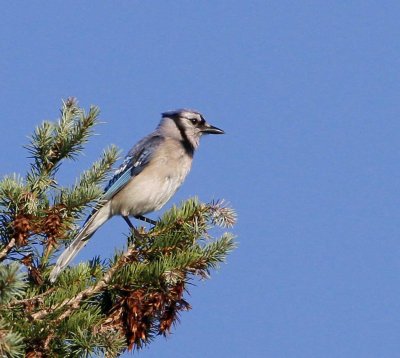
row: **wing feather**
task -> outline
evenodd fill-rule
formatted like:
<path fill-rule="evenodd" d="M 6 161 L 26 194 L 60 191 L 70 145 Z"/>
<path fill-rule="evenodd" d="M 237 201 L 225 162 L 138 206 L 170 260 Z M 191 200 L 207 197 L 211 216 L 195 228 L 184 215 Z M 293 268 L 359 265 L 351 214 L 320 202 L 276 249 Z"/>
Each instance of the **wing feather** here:
<path fill-rule="evenodd" d="M 154 153 L 164 139 L 158 135 L 150 135 L 139 142 L 129 152 L 124 161 L 115 173 L 113 177 L 109 182 L 105 189 L 103 196 L 103 200 L 109 200 L 122 189 L 123 189 L 128 182 L 134 177 L 138 175 L 144 168 L 151 159 Z"/>

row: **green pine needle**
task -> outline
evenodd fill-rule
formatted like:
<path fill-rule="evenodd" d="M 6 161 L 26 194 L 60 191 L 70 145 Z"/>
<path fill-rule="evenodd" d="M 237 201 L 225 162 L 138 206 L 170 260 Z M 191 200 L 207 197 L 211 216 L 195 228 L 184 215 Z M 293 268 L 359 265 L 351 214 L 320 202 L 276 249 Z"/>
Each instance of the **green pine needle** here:
<path fill-rule="evenodd" d="M 26 287 L 25 278 L 25 274 L 20 271 L 20 266 L 16 262 L 11 264 L 0 264 L 0 304 L 4 304 L 8 303 L 12 299 L 21 297 L 24 293 Z"/>

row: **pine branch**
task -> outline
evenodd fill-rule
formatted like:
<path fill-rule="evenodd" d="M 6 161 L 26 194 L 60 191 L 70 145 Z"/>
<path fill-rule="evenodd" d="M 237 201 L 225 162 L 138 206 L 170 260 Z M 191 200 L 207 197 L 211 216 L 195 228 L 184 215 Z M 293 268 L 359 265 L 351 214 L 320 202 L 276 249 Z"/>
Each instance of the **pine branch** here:
<path fill-rule="evenodd" d="M 92 133 L 93 128 L 98 122 L 99 108 L 91 106 L 88 115 L 81 109 L 77 107 L 77 101 L 72 98 L 64 102 L 61 111 L 61 117 L 58 123 L 44 122 L 38 127 L 32 136 L 30 144 L 26 147 L 34 160 L 31 166 L 31 170 L 27 177 L 27 182 L 31 190 L 38 193 L 42 193 L 47 187 L 52 187 L 55 183 L 54 176 L 60 164 L 63 159 L 75 159 L 78 154 L 83 150 L 85 144 Z"/>
<path fill-rule="evenodd" d="M 20 272 L 19 273 L 20 267 L 17 263 L 13 263 L 9 265 L 0 265 L 0 304 L 4 305 L 8 303 L 11 299 L 17 297 L 21 297 L 24 293 L 25 288 L 26 284 L 24 280 L 24 274 Z"/>
<path fill-rule="evenodd" d="M 15 332 L 9 328 L 9 325 L 0 317 L 0 357 L 24 357 L 25 355 L 24 349 L 23 338 L 18 332 Z"/>
<path fill-rule="evenodd" d="M 55 199 L 55 203 L 64 206 L 68 214 L 76 219 L 81 219 L 84 213 L 85 207 L 89 205 L 95 206 L 99 201 L 104 191 L 102 187 L 100 186 L 112 169 L 113 164 L 117 161 L 119 153 L 118 147 L 111 146 L 102 153 L 101 158 L 94 163 L 91 168 L 82 173 L 80 177 L 72 188 L 62 188 Z"/>
<path fill-rule="evenodd" d="M 42 319 L 49 314 L 61 309 L 66 308 L 68 309 L 62 313 L 56 321 L 58 323 L 60 322 L 70 315 L 73 311 L 77 309 L 83 300 L 96 294 L 105 289 L 108 285 L 116 271 L 125 263 L 134 252 L 134 249 L 128 249 L 120 258 L 104 275 L 101 280 L 99 280 L 97 284 L 84 290 L 72 298 L 64 300 L 62 303 L 57 305 L 53 307 L 47 308 L 33 314 L 32 317 L 33 319 L 38 320 Z"/>
<path fill-rule="evenodd" d="M 112 167 L 118 159 L 120 152 L 116 146 L 113 145 L 108 148 L 102 153 L 102 157 L 94 163 L 90 169 L 84 172 L 80 177 L 75 187 L 77 188 L 83 186 L 97 185 L 101 184 L 108 174 Z"/>
<path fill-rule="evenodd" d="M 216 227 L 231 227 L 237 218 L 235 212 L 221 201 L 204 204 L 196 198 L 190 199 L 166 212 L 153 228 L 147 230 L 143 227 L 135 228 L 127 238 L 127 249 L 116 253 L 110 260 L 97 258 L 65 270 L 54 284 L 50 284 L 48 278 L 57 250 L 76 235 L 77 221 L 83 218 L 86 212 L 102 201 L 102 185 L 118 157 L 118 150 L 113 146 L 109 147 L 92 166 L 81 174 L 72 186 L 62 187 L 57 182 L 57 171 L 66 159 L 77 159 L 98 121 L 99 110 L 92 106 L 88 113 L 77 106 L 76 100 L 70 99 L 63 103 L 59 120 L 55 122 L 44 122 L 34 131 L 28 149 L 33 161 L 25 178 L 16 175 L 5 177 L 0 184 L 0 356 L 87 356 L 95 354 L 115 357 L 125 350 L 139 349 L 148 344 L 158 335 L 167 335 L 179 319 L 181 313 L 192 308 L 185 297 L 192 280 L 208 278 L 212 270 L 218 268 L 235 246 L 232 234 L 226 233 L 214 239 L 210 233 Z"/>
<path fill-rule="evenodd" d="M 36 294 L 32 297 L 27 298 L 23 299 L 15 299 L 8 303 L 7 308 L 8 309 L 10 309 L 17 306 L 32 306 L 41 303 L 43 303 L 45 297 L 48 296 L 53 293 L 56 289 L 57 288 L 53 287 L 40 294 Z"/>

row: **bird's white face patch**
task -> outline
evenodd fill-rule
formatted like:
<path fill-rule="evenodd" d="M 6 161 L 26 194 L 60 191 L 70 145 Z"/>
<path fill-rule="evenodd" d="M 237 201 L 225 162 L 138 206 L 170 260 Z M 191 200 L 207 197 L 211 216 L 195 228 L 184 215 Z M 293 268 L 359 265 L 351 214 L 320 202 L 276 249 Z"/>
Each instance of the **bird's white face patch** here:
<path fill-rule="evenodd" d="M 180 121 L 186 133 L 191 140 L 196 143 L 196 147 L 198 144 L 198 139 L 202 134 L 201 126 L 204 125 L 205 121 L 201 114 L 194 112 L 183 112 L 180 117 Z"/>

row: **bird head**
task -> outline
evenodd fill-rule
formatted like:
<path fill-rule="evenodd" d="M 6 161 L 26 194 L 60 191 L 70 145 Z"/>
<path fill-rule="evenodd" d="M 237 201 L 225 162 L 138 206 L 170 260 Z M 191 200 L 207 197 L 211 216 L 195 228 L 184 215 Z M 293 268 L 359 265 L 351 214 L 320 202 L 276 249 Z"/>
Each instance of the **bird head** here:
<path fill-rule="evenodd" d="M 207 134 L 224 134 L 224 131 L 208 123 L 204 118 L 202 114 L 197 111 L 188 109 L 179 109 L 174 111 L 164 112 L 162 115 L 163 119 L 171 119 L 174 123 L 179 132 L 179 134 L 183 140 L 187 140 L 193 147 L 194 150 L 199 144 L 199 140 L 202 135 Z"/>

